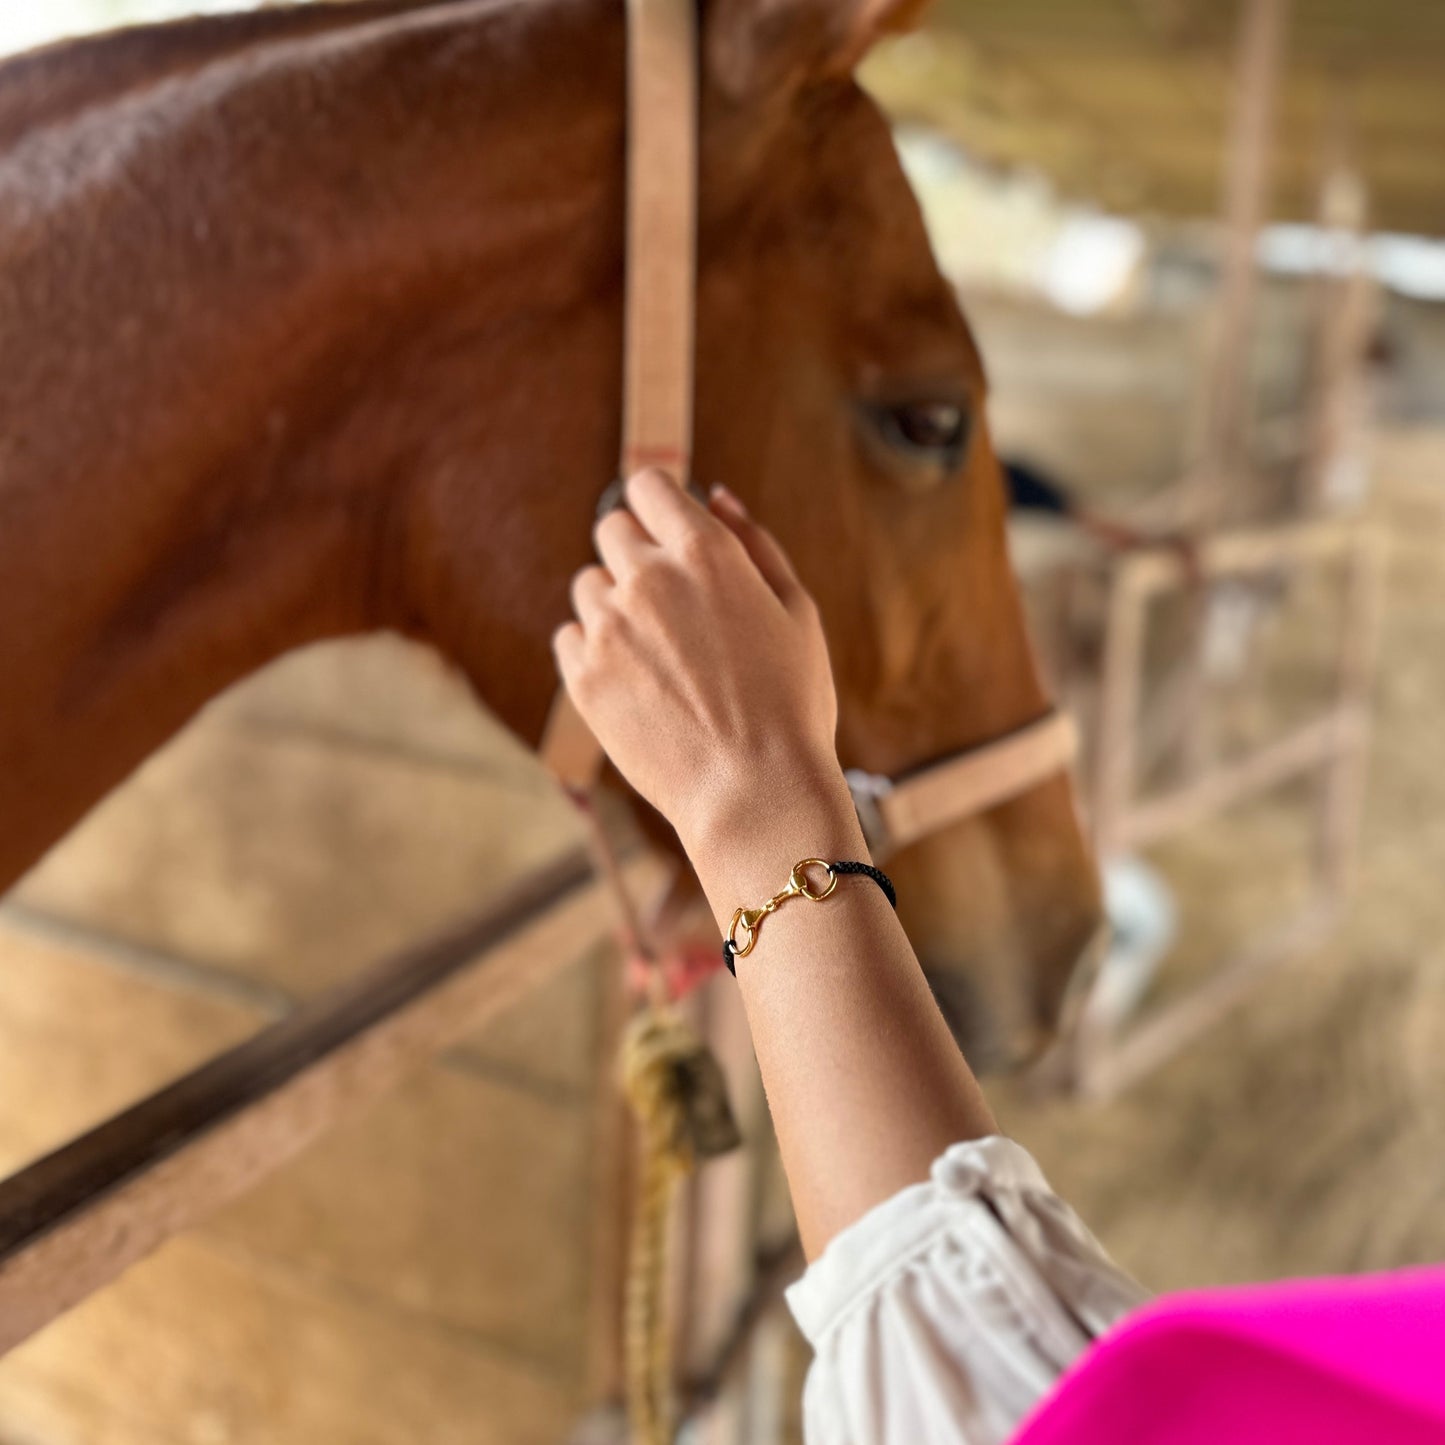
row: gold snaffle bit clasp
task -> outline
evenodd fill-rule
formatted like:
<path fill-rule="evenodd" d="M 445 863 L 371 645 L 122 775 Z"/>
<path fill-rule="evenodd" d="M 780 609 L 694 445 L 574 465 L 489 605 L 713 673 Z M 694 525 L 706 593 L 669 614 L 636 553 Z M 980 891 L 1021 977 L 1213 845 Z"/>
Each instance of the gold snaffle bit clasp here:
<path fill-rule="evenodd" d="M 759 907 L 751 909 L 739 908 L 733 914 L 727 936 L 734 957 L 745 957 L 752 951 L 763 919 L 792 897 L 800 896 L 816 902 L 828 898 L 837 886 L 838 876 L 831 864 L 821 858 L 806 858 L 793 865 L 788 882 L 783 889 Z M 810 885 L 806 870 L 812 867 L 822 868 L 828 875 L 827 885 L 816 892 Z M 745 943 L 739 941 L 739 930 L 747 937 Z"/>

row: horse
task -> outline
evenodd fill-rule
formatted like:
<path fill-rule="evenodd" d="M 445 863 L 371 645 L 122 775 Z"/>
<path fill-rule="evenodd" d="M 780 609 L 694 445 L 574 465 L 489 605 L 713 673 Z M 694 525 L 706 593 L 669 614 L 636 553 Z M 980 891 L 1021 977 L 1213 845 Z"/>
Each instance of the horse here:
<path fill-rule="evenodd" d="M 0 66 L 0 639 L 0 888 L 6 887 L 220 690 L 291 649 L 323 639 L 388 629 L 439 649 L 504 725 L 535 746 L 556 684 L 549 648 L 618 448 L 624 222 L 625 18 L 620 0 L 356 0 L 173 22 L 59 44 Z M 915 0 L 702 0 L 696 475 L 727 482 L 787 546 L 822 612 L 838 681 L 842 762 L 887 775 L 1016 730 L 1048 710 L 1007 557 L 1004 496 L 986 422 L 984 367 L 953 292 L 939 272 L 883 116 L 854 79 L 855 65 L 883 34 L 912 22 Z M 1005 1066 L 1039 1049 L 1100 913 L 1096 875 L 1068 779 L 1059 775 L 892 858 L 903 920 L 974 1063 Z"/>

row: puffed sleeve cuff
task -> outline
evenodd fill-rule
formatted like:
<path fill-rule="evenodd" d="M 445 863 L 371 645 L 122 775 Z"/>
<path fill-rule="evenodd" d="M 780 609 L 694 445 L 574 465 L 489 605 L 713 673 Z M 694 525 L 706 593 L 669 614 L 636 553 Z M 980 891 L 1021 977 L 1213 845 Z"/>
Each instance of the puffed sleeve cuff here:
<path fill-rule="evenodd" d="M 803 1400 L 808 1445 L 988 1445 L 1004 1441 L 1088 1343 L 1146 1298 L 1145 1292 L 1118 1268 L 1070 1208 L 1053 1193 L 1032 1155 L 1008 1138 L 992 1137 L 955 1145 L 934 1163 L 929 1180 L 901 1191 L 834 1238 L 787 1296 L 792 1313 L 816 1353 Z"/>

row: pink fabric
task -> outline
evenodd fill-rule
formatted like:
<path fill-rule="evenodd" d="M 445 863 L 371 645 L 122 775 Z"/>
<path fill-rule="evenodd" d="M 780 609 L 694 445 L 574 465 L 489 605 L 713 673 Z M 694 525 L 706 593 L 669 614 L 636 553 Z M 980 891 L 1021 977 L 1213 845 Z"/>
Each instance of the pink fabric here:
<path fill-rule="evenodd" d="M 1013 1445 L 1287 1445 L 1295 1441 L 1318 1445 L 1440 1445 L 1445 1439 L 1445 1268 L 1434 1267 L 1380 1275 L 1303 1281 L 1167 1296 L 1132 1315 L 1083 1356 L 1015 1436 Z"/>

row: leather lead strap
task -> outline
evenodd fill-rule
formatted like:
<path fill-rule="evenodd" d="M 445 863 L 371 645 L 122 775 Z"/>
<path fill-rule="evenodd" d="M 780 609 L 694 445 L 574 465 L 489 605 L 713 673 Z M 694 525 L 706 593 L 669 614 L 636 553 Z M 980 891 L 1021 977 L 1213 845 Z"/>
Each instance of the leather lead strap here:
<path fill-rule="evenodd" d="M 626 477 L 645 465 L 658 466 L 684 487 L 690 479 L 695 345 L 694 330 L 698 163 L 698 68 L 695 0 L 627 0 L 628 22 L 625 300 L 624 305 L 624 386 L 619 476 Z M 604 755 L 563 689 L 557 690 L 539 748 L 542 763 L 567 789 L 591 788 L 600 773 Z"/>

